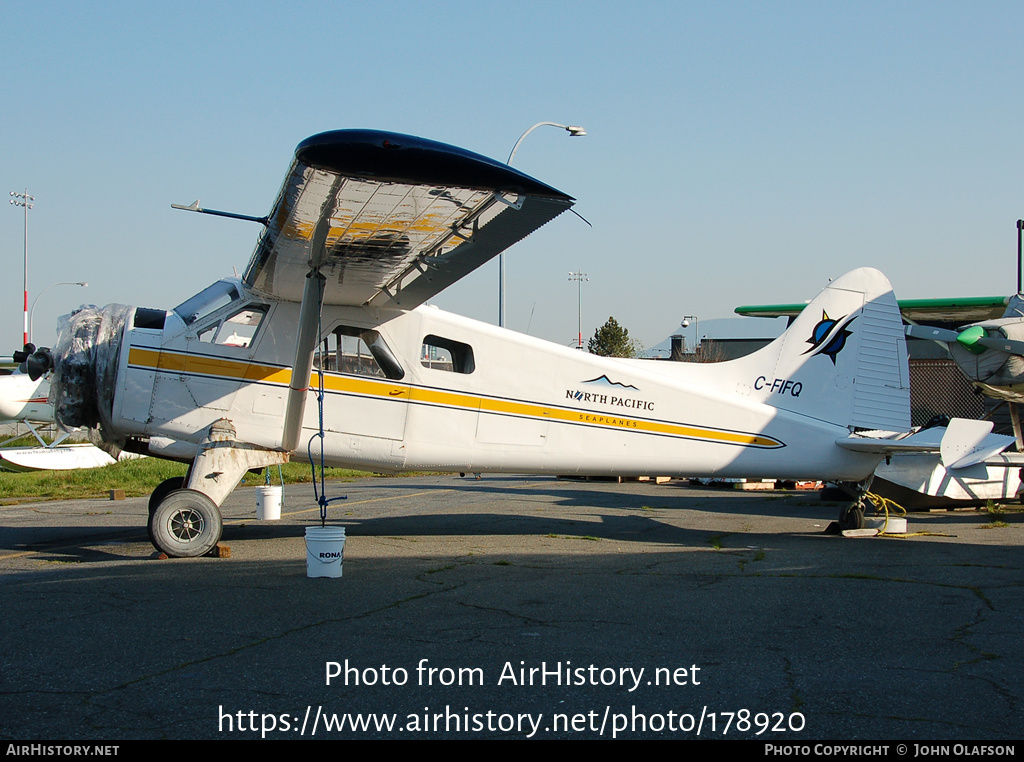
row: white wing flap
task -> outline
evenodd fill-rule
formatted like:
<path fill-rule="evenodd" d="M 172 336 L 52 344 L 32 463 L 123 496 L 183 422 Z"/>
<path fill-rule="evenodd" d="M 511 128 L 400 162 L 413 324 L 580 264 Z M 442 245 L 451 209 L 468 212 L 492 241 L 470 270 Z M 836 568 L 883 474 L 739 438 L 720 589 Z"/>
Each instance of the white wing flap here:
<path fill-rule="evenodd" d="M 326 278 L 325 304 L 415 307 L 569 208 L 574 199 L 502 164 L 467 151 L 413 137 L 372 131 L 340 131 L 314 136 L 301 144 L 244 278 L 251 288 L 281 300 L 300 301 L 306 273 L 315 264 Z"/>

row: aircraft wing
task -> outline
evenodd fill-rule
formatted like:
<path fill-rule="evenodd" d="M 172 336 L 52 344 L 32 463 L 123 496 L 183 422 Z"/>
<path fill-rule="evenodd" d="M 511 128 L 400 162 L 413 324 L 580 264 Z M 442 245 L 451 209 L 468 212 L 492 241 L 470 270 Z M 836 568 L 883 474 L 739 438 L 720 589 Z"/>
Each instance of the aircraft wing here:
<path fill-rule="evenodd" d="M 452 146 L 410 136 L 370 130 L 343 130 L 318 134 L 298 144 L 293 162 L 243 279 L 253 290 L 281 300 L 301 302 L 304 282 L 312 264 L 325 276 L 324 303 L 355 306 L 367 304 L 412 309 L 569 208 L 575 199 L 499 162 Z"/>
<path fill-rule="evenodd" d="M 1007 297 L 965 297 L 961 298 L 950 298 L 899 300 L 898 305 L 904 319 L 909 322 L 938 321 L 969 323 L 1001 317 L 1005 311 L 1008 301 Z M 797 303 L 796 304 L 750 305 L 738 307 L 734 311 L 739 315 L 758 317 L 773 317 L 786 316 L 791 318 L 799 314 L 807 304 Z"/>

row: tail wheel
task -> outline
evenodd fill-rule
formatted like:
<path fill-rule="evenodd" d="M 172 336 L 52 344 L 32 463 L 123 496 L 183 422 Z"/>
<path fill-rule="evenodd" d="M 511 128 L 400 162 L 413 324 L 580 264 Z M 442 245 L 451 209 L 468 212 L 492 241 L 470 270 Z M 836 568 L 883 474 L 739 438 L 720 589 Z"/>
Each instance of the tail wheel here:
<path fill-rule="evenodd" d="M 865 510 L 862 502 L 859 501 L 846 507 L 840 512 L 839 521 L 840 530 L 844 530 L 860 529 L 864 528 L 864 520 Z"/>
<path fill-rule="evenodd" d="M 220 511 L 216 504 L 204 494 L 195 490 L 181 489 L 169 493 L 150 515 L 149 532 L 155 547 L 171 557 L 196 557 L 204 555 L 215 547 L 222 535 L 222 519 Z"/>

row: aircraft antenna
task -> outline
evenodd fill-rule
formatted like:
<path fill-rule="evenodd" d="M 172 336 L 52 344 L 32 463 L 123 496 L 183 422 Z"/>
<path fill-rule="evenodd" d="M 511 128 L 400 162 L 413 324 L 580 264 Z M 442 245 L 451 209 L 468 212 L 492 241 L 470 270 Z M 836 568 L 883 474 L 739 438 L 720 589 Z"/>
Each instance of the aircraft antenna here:
<path fill-rule="evenodd" d="M 573 213 L 589 226 L 593 228 L 592 223 L 572 208 L 568 210 Z"/>

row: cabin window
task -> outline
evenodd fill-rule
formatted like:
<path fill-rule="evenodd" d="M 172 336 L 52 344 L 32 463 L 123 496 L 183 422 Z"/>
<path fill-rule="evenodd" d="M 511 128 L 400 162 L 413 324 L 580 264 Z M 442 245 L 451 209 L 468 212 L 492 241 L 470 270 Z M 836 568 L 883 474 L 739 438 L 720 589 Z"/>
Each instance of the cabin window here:
<path fill-rule="evenodd" d="M 225 319 L 200 330 L 197 334 L 199 341 L 224 346 L 242 347 L 246 348 L 250 346 L 259 326 L 266 314 L 266 307 L 250 306 L 233 313 Z"/>
<path fill-rule="evenodd" d="M 421 363 L 424 367 L 452 372 L 467 374 L 472 373 L 475 369 L 475 365 L 472 347 L 466 344 L 434 335 L 429 335 L 424 338 L 421 353 Z"/>
<path fill-rule="evenodd" d="M 349 326 L 336 326 L 320 343 L 314 357 L 314 367 L 345 374 L 400 380 L 404 375 L 404 371 L 393 354 L 376 331 Z"/>

